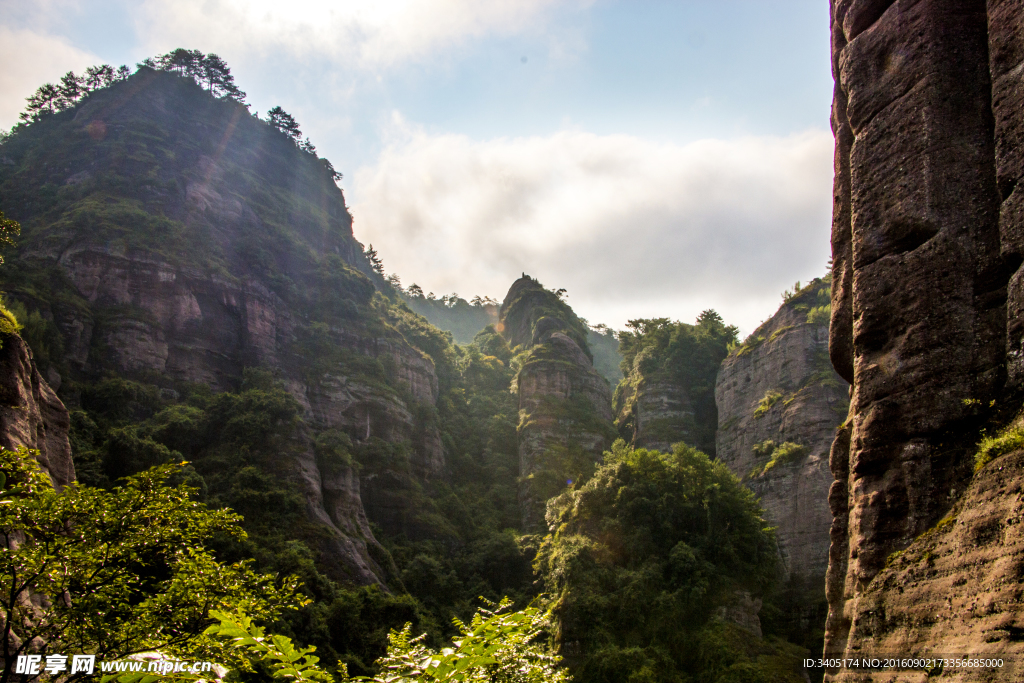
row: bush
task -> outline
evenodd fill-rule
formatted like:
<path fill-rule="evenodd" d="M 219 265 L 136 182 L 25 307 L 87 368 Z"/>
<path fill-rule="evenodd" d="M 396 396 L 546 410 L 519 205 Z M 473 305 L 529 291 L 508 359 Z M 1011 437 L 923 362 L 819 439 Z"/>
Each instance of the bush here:
<path fill-rule="evenodd" d="M 764 416 L 772 407 L 777 402 L 784 397 L 782 393 L 773 389 L 769 389 L 759 402 L 753 413 L 753 416 L 756 420 Z"/>
<path fill-rule="evenodd" d="M 1017 420 L 994 436 L 982 438 L 975 456 L 975 472 L 980 470 L 991 461 L 1000 456 L 1024 448 L 1024 424 Z"/>

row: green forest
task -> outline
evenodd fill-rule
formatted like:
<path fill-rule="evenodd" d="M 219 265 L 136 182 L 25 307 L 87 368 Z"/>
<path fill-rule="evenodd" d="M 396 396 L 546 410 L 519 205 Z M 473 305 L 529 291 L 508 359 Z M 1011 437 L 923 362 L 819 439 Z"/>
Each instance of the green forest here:
<path fill-rule="evenodd" d="M 715 456 L 715 378 L 719 365 L 737 346 L 737 329 L 710 309 L 691 324 L 665 318 L 636 320 L 620 333 L 578 318 L 564 295 L 524 276 L 510 299 L 439 297 L 385 274 L 381 256 L 356 241 L 337 172 L 281 107 L 253 114 L 222 58 L 195 50 L 176 50 L 130 68 L 102 65 L 38 89 L 19 125 L 0 138 L 0 203 L 6 261 L 0 268 L 6 342 L 18 334 L 67 408 L 76 484 L 57 491 L 27 450 L 0 450 L 0 527 L 8 546 L 0 556 L 0 581 L 19 587 L 0 598 L 5 623 L 4 683 L 20 654 L 89 653 L 108 661 L 155 650 L 173 659 L 213 660 L 229 668 L 228 681 L 307 680 L 700 683 L 800 681 L 806 648 L 783 614 L 787 599 L 773 531 L 756 499 Z M 637 388 L 664 379 L 686 389 L 695 407 L 688 423 L 660 425 L 673 447 L 657 451 L 634 443 Z M 753 635 L 728 615 L 754 600 L 761 603 L 761 634 Z M 558 379 L 587 393 L 527 394 Z M 537 455 L 525 473 L 522 443 L 536 433 Z M 339 547 L 358 549 L 344 562 Z"/>

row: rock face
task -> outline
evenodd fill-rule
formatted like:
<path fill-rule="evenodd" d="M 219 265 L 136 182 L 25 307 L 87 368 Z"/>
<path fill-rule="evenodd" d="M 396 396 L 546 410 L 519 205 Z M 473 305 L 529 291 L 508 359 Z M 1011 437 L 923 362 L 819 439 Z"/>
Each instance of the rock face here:
<path fill-rule="evenodd" d="M 516 380 L 520 419 L 518 427 L 520 470 L 520 501 L 524 529 L 539 530 L 543 525 L 545 501 L 563 490 L 567 482 L 586 474 L 612 440 L 611 392 L 606 380 L 594 370 L 586 340 L 587 330 L 567 305 L 526 275 L 512 285 L 501 306 L 500 331 L 514 351 L 524 355 Z"/>
<path fill-rule="evenodd" d="M 716 442 L 716 455 L 760 498 L 768 519 L 776 530 L 785 573 L 801 576 L 823 585 L 828 561 L 830 514 L 827 494 L 832 480 L 828 468 L 828 454 L 837 427 L 845 419 L 848 406 L 848 386 L 831 367 L 828 357 L 828 325 L 820 305 L 828 303 L 828 284 L 818 279 L 797 293 L 723 362 L 718 374 L 715 392 L 719 421 Z M 782 444 L 796 444 L 800 448 L 778 451 Z M 808 323 L 808 315 L 817 307 L 818 318 Z"/>
<path fill-rule="evenodd" d="M 895 598 L 896 583 L 881 574 L 893 553 L 923 542 L 922 536 L 964 496 L 982 495 L 972 482 L 971 453 L 980 420 L 1021 388 L 1024 282 L 1024 214 L 1020 210 L 1022 91 L 1019 70 L 1024 51 L 1021 2 L 853 2 L 834 0 L 831 15 L 833 73 L 836 81 L 832 119 L 836 140 L 833 228 L 833 291 L 830 351 L 836 370 L 853 384 L 850 418 L 832 446 L 831 467 L 836 480 L 829 495 L 834 518 L 827 590 L 830 607 L 825 656 L 865 651 L 882 642 L 928 643 L 932 652 L 1021 652 L 1016 624 L 982 634 L 984 624 L 943 608 L 924 613 Z M 969 581 L 975 571 L 965 566 L 944 577 L 929 571 L 916 572 L 914 593 L 922 611 L 946 599 L 951 581 Z M 1008 489 L 985 499 L 991 518 L 1010 515 L 1020 498 Z M 881 616 L 870 607 L 881 601 L 903 613 Z"/>
<path fill-rule="evenodd" d="M 304 409 L 304 454 L 292 469 L 305 488 L 309 517 L 327 528 L 322 548 L 338 576 L 361 583 L 380 583 L 383 574 L 370 556 L 378 549 L 366 517 L 386 525 L 388 510 L 363 505 L 356 471 L 320 472 L 311 438 L 326 428 L 344 431 L 357 445 L 375 438 L 409 447 L 413 473 L 423 479 L 439 475 L 445 460 L 435 423 L 421 416 L 435 408 L 439 386 L 432 360 L 370 311 L 375 289 L 342 193 L 321 161 L 233 102 L 215 99 L 190 80 L 144 68 L 126 81 L 89 95 L 78 107 L 32 126 L 4 150 L 13 160 L 3 170 L 1 200 L 24 226 L 17 260 L 4 274 L 3 288 L 56 326 L 62 340 L 63 372 L 76 381 L 91 381 L 106 374 L 204 384 L 217 391 L 237 389 L 244 367 L 270 368 Z M 56 203 L 41 204 L 39 186 L 62 187 Z"/>
<path fill-rule="evenodd" d="M 70 424 L 68 412 L 63 404 L 40 374 L 32 360 L 28 347 L 20 337 L 12 335 L 3 338 L 0 348 L 0 447 L 11 450 L 24 446 L 39 451 L 38 459 L 42 470 L 48 474 L 56 487 L 61 488 L 76 480 L 68 435 Z"/>
<path fill-rule="evenodd" d="M 952 680 L 975 681 L 1020 681 L 1024 666 L 1019 656 L 1019 645 L 1008 647 L 1008 642 L 1019 641 L 1024 610 L 1020 586 L 1024 565 L 1024 529 L 1020 523 L 1024 512 L 1024 452 L 1018 451 L 994 460 L 972 480 L 961 498 L 942 519 L 889 561 L 859 596 L 854 619 L 857 626 L 856 639 L 850 643 L 849 655 L 880 653 L 969 653 L 973 659 L 1006 658 L 1003 666 L 974 671 L 960 670 Z M 921 680 L 921 672 L 907 673 L 900 680 Z M 863 680 L 854 674 L 843 674 L 835 680 Z"/>

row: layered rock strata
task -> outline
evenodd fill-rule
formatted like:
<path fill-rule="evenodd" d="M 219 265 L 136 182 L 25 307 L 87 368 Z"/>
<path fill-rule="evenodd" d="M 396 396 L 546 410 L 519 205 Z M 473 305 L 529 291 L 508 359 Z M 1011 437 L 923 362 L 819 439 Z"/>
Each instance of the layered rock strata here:
<path fill-rule="evenodd" d="M 884 643 L 928 644 L 932 652 L 1020 652 L 1018 611 L 1011 609 L 1004 628 L 986 631 L 979 620 L 956 626 L 963 616 L 933 607 L 951 596 L 948 582 L 967 581 L 974 570 L 962 565 L 945 578 L 925 570 L 915 575 L 918 611 L 906 601 L 887 602 L 905 587 L 883 577 L 888 562 L 934 526 L 973 485 L 971 452 L 980 418 L 1021 386 L 1022 274 L 1024 222 L 1017 183 L 1024 165 L 1020 144 L 1021 116 L 1022 5 L 1018 2 L 853 2 L 834 0 L 831 10 L 832 64 L 836 81 L 832 117 L 836 141 L 832 242 L 834 263 L 830 354 L 837 371 L 853 384 L 850 417 L 831 449 L 831 467 L 836 480 L 829 495 L 834 518 L 827 590 L 830 606 L 825 656 L 867 651 Z M 1019 497 L 1006 490 L 988 499 L 989 514 L 998 517 L 1017 507 Z M 871 608 L 881 600 L 907 617 Z M 835 680 L 868 680 L 866 676 L 845 671 Z"/>
<path fill-rule="evenodd" d="M 366 518 L 391 513 L 364 503 L 357 471 L 320 472 L 311 442 L 316 431 L 341 429 L 358 445 L 377 438 L 408 450 L 412 477 L 436 478 L 445 463 L 434 414 L 439 385 L 432 360 L 371 311 L 375 276 L 352 233 L 352 218 L 328 165 L 237 103 L 215 98 L 187 78 L 143 68 L 125 81 L 92 93 L 73 108 L 34 124 L 6 145 L 0 199 L 23 226 L 18 255 L 4 272 L 4 290 L 58 328 L 70 401 L 77 385 L 111 374 L 146 382 L 201 383 L 217 391 L 237 389 L 245 367 L 266 367 L 277 375 L 304 409 L 303 455 L 292 470 L 305 489 L 308 517 L 323 524 L 326 565 L 339 577 L 361 583 L 381 583 L 383 574 L 371 557 L 378 548 Z M 39 187 L 61 188 L 48 195 Z"/>
<path fill-rule="evenodd" d="M 812 580 L 823 587 L 828 560 L 830 515 L 828 492 L 833 479 L 828 469 L 828 454 L 837 427 L 845 419 L 848 406 L 848 384 L 833 371 L 828 356 L 828 318 L 808 322 L 808 314 L 822 298 L 827 303 L 828 285 L 820 280 L 808 285 L 751 335 L 745 343 L 726 358 L 719 371 L 715 391 L 719 420 L 716 442 L 717 455 L 761 500 L 767 518 L 776 529 L 784 571 Z"/>
<path fill-rule="evenodd" d="M 557 295 L 545 289 L 535 280 L 525 275 L 512 285 L 501 306 L 499 329 L 515 352 L 520 354 L 521 366 L 516 378 L 520 418 L 517 430 L 519 446 L 520 484 L 519 494 L 524 529 L 539 530 L 543 525 L 546 500 L 587 471 L 610 444 L 613 436 L 610 388 L 606 380 L 594 370 L 586 339 L 587 329 Z"/>
<path fill-rule="evenodd" d="M 41 469 L 48 474 L 56 487 L 61 488 L 76 480 L 69 439 L 70 418 L 67 409 L 40 374 L 24 341 L 17 335 L 5 335 L 0 346 L 0 447 L 11 450 L 23 447 L 38 451 L 38 459 Z"/>

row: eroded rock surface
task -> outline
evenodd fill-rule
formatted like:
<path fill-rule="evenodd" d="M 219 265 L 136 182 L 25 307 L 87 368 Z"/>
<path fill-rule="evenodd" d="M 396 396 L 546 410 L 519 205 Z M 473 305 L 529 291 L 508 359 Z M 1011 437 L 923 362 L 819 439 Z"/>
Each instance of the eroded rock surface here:
<path fill-rule="evenodd" d="M 563 490 L 567 483 L 584 474 L 610 445 L 613 436 L 610 388 L 607 381 L 594 370 L 586 340 L 587 330 L 567 305 L 554 293 L 546 290 L 535 280 L 525 275 L 512 285 L 501 306 L 500 330 L 515 352 L 525 354 L 516 380 L 519 402 L 520 505 L 525 529 L 539 530 L 543 526 L 545 501 Z"/>
<path fill-rule="evenodd" d="M 0 447 L 12 450 L 22 446 L 39 451 L 38 460 L 42 470 L 47 473 L 58 489 L 76 480 L 68 434 L 71 423 L 67 409 L 40 374 L 32 360 L 31 353 L 22 339 L 16 335 L 4 336 L 0 348 Z"/>
<path fill-rule="evenodd" d="M 948 669 L 940 680 L 988 682 L 1019 680 L 1024 672 L 1024 645 L 1019 637 L 1024 630 L 1024 602 L 1021 590 L 1024 561 L 1024 452 L 1018 451 L 992 461 L 976 475 L 958 502 L 938 523 L 918 537 L 905 550 L 891 554 L 885 566 L 862 591 L 856 605 L 848 655 L 887 653 L 908 655 L 932 653 L 968 655 L 975 659 L 1004 659 L 1003 667 Z M 921 671 L 867 677 L 848 671 L 832 679 L 838 681 L 923 681 Z"/>
<path fill-rule="evenodd" d="M 828 303 L 828 284 L 819 279 L 802 290 L 750 336 L 746 343 L 726 358 L 718 374 L 715 393 L 719 419 L 716 454 L 760 499 L 768 519 L 775 528 L 785 572 L 807 578 L 823 586 L 828 560 L 831 514 L 827 500 L 832 478 L 828 468 L 828 454 L 837 427 L 845 419 L 848 406 L 848 384 L 833 371 L 828 358 L 828 329 L 826 317 L 808 323 L 809 312 Z M 772 452 L 784 444 L 795 444 L 801 448 L 785 455 Z"/>
<path fill-rule="evenodd" d="M 851 417 L 833 445 L 830 465 L 836 480 L 829 495 L 834 518 L 827 590 L 830 607 L 825 654 L 835 656 L 896 644 L 898 640 L 877 640 L 878 602 L 898 604 L 907 588 L 888 578 L 887 559 L 915 544 L 973 487 L 971 454 L 981 420 L 1005 401 L 1020 404 L 1022 332 L 1020 270 L 1024 222 L 1017 183 L 1022 171 L 1020 62 L 1024 54 L 1021 2 L 834 2 L 831 15 L 833 72 L 836 82 L 832 116 L 836 145 L 832 242 L 834 265 L 830 352 L 837 371 L 853 383 Z M 935 581 L 927 589 L 916 574 L 918 609 L 903 605 L 898 637 L 908 646 L 966 648 L 971 653 L 993 650 L 973 625 L 949 641 L 963 617 L 938 604 L 947 598 L 959 599 Z M 994 493 L 990 505 L 994 516 L 1013 508 L 1016 493 Z M 949 582 L 972 580 L 974 568 L 949 565 Z M 1001 648 L 1013 649 L 1006 639 L 995 639 Z M 951 680 L 969 680 L 958 672 Z"/>

